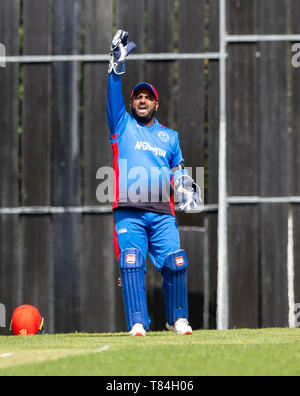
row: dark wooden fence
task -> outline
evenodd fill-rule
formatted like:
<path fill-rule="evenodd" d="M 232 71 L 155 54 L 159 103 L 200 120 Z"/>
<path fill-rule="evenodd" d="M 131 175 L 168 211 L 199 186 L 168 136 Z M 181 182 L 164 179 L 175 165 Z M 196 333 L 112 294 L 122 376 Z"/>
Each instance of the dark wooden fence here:
<path fill-rule="evenodd" d="M 96 173 L 99 167 L 112 165 L 105 111 L 106 99 L 107 64 L 102 62 L 58 62 L 42 64 L 10 63 L 0 70 L 0 195 L 2 208 L 44 206 L 65 207 L 101 205 L 96 200 Z M 113 250 L 113 214 L 68 213 L 48 215 L 0 214 L 0 302 L 6 306 L 8 323 L 14 307 L 24 303 L 36 305 L 46 318 L 47 332 L 114 332 L 126 329 L 120 289 L 117 285 L 118 269 Z M 0 0 L 0 42 L 6 45 L 7 55 L 107 54 L 115 27 L 126 28 L 137 45 L 137 53 L 179 52 L 186 53 L 219 51 L 219 0 L 48 0 Z M 300 195 L 299 97 L 300 93 L 300 69 L 293 69 L 289 60 L 291 56 L 290 43 L 245 43 L 229 45 L 228 72 L 228 176 L 229 196 L 277 196 Z M 295 299 L 300 301 L 297 283 L 300 278 L 300 208 L 296 205 L 280 204 L 232 205 L 229 210 L 229 301 L 230 327 L 288 326 L 287 256 L 288 212 L 293 212 L 295 239 Z M 218 200 L 219 67 L 218 60 L 132 61 L 128 65 L 122 89 L 127 103 L 133 85 L 147 79 L 157 87 L 161 98 L 159 121 L 178 130 L 187 167 L 206 166 L 206 204 L 216 204 Z M 190 263 L 189 281 L 190 319 L 194 328 L 216 328 L 217 261 L 217 211 L 198 215 L 178 215 L 183 247 L 187 250 Z M 228 0 L 228 31 L 233 34 L 276 33 L 299 33 L 299 5 L 296 0 L 275 2 L 268 0 Z M 165 320 L 160 276 L 148 263 L 148 299 L 153 329 L 163 329 Z M 0 331 L 7 335 L 7 328 Z"/>

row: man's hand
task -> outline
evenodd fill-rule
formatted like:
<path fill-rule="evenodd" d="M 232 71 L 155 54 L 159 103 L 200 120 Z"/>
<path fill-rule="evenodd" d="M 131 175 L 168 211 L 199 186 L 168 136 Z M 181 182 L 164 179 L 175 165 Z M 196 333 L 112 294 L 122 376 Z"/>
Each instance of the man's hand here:
<path fill-rule="evenodd" d="M 175 190 L 179 201 L 178 205 L 178 209 L 185 211 L 194 211 L 196 212 L 200 210 L 202 205 L 201 192 L 199 186 L 195 183 L 191 177 L 185 174 L 178 177 L 175 182 Z"/>
<path fill-rule="evenodd" d="M 128 33 L 122 30 L 118 30 L 112 41 L 110 57 L 110 61 L 109 68 L 108 72 L 110 73 L 113 71 L 115 74 L 120 75 L 125 73 L 125 62 L 126 58 L 136 47 L 135 42 L 128 42 Z"/>

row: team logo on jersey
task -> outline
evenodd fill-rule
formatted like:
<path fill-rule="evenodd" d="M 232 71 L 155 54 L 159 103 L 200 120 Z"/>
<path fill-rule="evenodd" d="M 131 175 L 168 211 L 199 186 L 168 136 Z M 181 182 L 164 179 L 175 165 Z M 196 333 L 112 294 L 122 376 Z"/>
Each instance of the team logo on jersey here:
<path fill-rule="evenodd" d="M 169 136 L 167 132 L 163 131 L 162 131 L 158 133 L 158 137 L 164 142 L 165 142 L 165 143 L 169 141 Z"/>

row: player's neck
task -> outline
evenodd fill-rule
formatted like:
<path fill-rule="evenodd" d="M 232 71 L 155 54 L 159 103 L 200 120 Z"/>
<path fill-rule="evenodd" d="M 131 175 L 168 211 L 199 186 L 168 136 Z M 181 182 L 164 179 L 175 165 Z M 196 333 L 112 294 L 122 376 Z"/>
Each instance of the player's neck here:
<path fill-rule="evenodd" d="M 154 125 L 155 122 L 154 117 L 153 119 L 146 123 L 144 123 L 145 126 L 150 127 L 153 125 Z"/>
<path fill-rule="evenodd" d="M 156 121 L 155 122 L 155 118 L 154 116 L 149 120 L 147 120 L 143 118 L 139 117 L 133 112 L 132 111 L 132 115 L 138 123 L 142 124 L 147 127 L 150 127 L 154 125 Z"/>

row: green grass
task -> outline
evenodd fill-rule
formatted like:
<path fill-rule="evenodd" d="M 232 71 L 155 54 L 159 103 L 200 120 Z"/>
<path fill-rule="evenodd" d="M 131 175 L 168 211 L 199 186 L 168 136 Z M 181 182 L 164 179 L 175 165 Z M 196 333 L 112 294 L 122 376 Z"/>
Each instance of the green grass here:
<path fill-rule="evenodd" d="M 116 334 L 75 334 L 51 335 L 28 337 L 0 337 L 0 376 L 13 375 L 71 375 L 82 376 L 86 375 L 115 376 L 168 376 L 177 375 L 181 376 L 248 375 L 254 376 L 261 375 L 281 376 L 300 375 L 300 329 L 263 329 L 261 330 L 199 331 L 190 336 L 181 337 L 167 332 L 151 332 L 144 338 L 139 337 L 133 338 L 124 333 Z"/>

